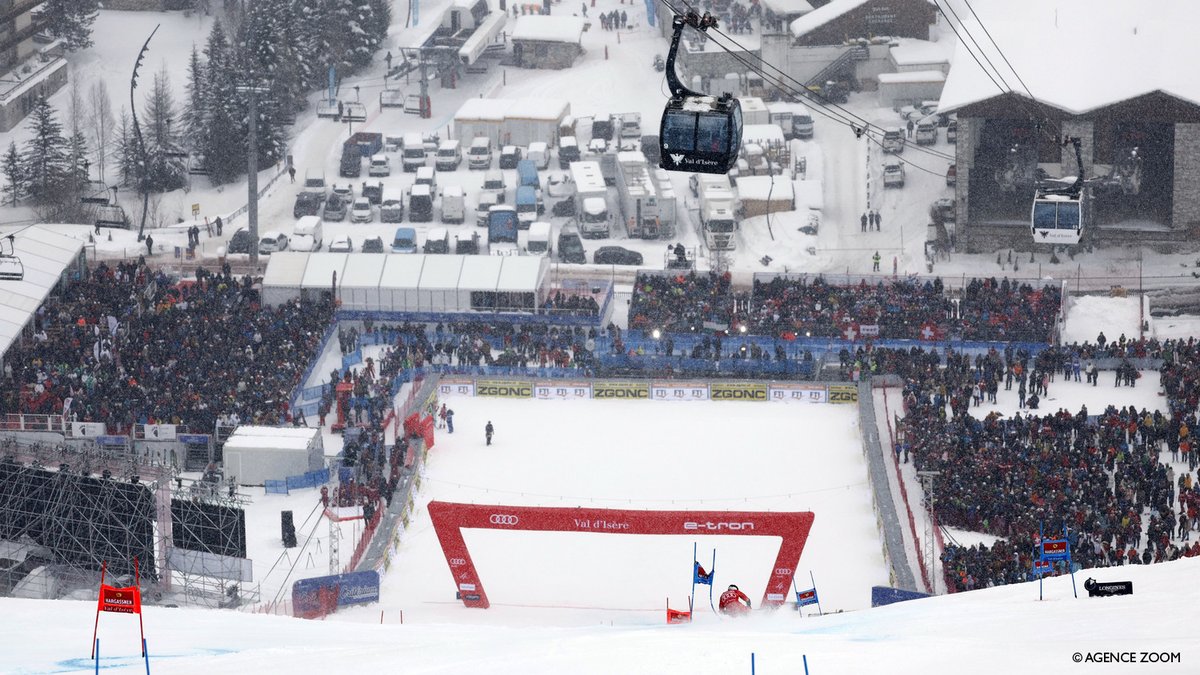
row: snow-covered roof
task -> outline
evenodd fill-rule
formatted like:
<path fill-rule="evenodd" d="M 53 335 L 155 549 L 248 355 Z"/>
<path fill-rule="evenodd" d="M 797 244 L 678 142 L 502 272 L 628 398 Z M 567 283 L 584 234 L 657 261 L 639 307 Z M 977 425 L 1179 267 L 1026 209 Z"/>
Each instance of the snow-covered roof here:
<path fill-rule="evenodd" d="M 548 258 L 544 256 L 506 256 L 501 258 L 504 262 L 497 283 L 496 290 L 503 292 L 535 292 L 540 286 L 549 266 Z"/>
<path fill-rule="evenodd" d="M 511 35 L 512 41 L 520 40 L 554 42 L 580 43 L 585 22 L 581 17 L 529 15 L 520 17 L 517 21 Z"/>
<path fill-rule="evenodd" d="M 521 98 L 514 100 L 505 112 L 505 117 L 509 119 L 523 119 L 549 121 L 559 121 L 570 114 L 570 103 L 564 99 L 540 98 Z"/>
<path fill-rule="evenodd" d="M 792 21 L 789 27 L 794 38 L 798 38 L 834 19 L 865 4 L 871 0 L 834 0 L 828 4 L 814 10 Z"/>
<path fill-rule="evenodd" d="M 1036 100 L 1069 113 L 1080 114 L 1135 97 L 1157 91 L 1200 105 L 1200 81 L 1186 65 L 1200 61 L 1200 42 L 1192 34 L 1200 22 L 1200 4 L 1167 0 L 1145 0 L 1141 2 L 1095 2 L 1091 0 L 977 0 L 972 7 L 1003 52 L 1003 56 L 985 36 L 970 12 L 958 14 L 967 19 L 965 26 L 970 35 L 978 36 L 980 61 L 986 66 L 989 58 L 1014 94 L 1027 97 L 1026 86 Z M 962 44 L 958 44 L 938 109 L 944 112 L 996 97 L 1002 93 Z"/>
<path fill-rule="evenodd" d="M 805 0 L 760 0 L 762 5 L 779 16 L 785 16 L 803 14 L 813 11 L 813 7 Z"/>
<path fill-rule="evenodd" d="M 818 179 L 812 179 L 808 180 L 795 180 L 794 184 L 797 201 L 797 206 L 805 206 L 812 209 L 820 210 L 824 208 L 823 187 L 822 181 Z"/>
<path fill-rule="evenodd" d="M 907 71 L 891 73 L 882 73 L 878 75 L 878 81 L 882 84 L 915 83 L 942 82 L 946 81 L 946 76 L 942 71 L 936 70 L 920 70 L 918 71 Z"/>
<path fill-rule="evenodd" d="M 458 289 L 469 291 L 495 291 L 503 261 L 500 256 L 485 256 L 473 255 L 471 256 L 463 256 L 464 260 L 461 273 L 458 279 Z"/>
<path fill-rule="evenodd" d="M 366 288 L 373 289 L 378 287 L 388 256 L 371 253 L 355 253 L 349 255 L 349 262 L 339 283 L 342 288 Z"/>
<path fill-rule="evenodd" d="M 452 255 L 432 255 L 426 257 L 418 286 L 422 290 L 457 290 L 462 269 L 464 259 L 472 256 Z"/>
<path fill-rule="evenodd" d="M 502 121 L 508 108 L 513 104 L 513 100 L 505 98 L 467 98 L 455 114 L 455 121 L 483 120 L 488 121 Z"/>
<path fill-rule="evenodd" d="M 792 201 L 794 197 L 794 192 L 792 180 L 783 176 L 747 176 L 738 178 L 737 185 L 737 190 L 740 200 L 744 202 L 748 200 L 761 201 L 767 201 L 769 196 L 770 201 Z"/>
<path fill-rule="evenodd" d="M 24 327 L 62 277 L 63 273 L 78 257 L 83 245 L 81 240 L 55 231 L 44 225 L 0 228 L 0 238 L 14 233 L 14 252 L 21 261 L 24 277 L 22 281 L 0 280 L 0 355 L 4 354 L 18 337 Z"/>
<path fill-rule="evenodd" d="M 742 140 L 744 144 L 754 143 L 758 144 L 762 144 L 772 141 L 779 143 L 784 143 L 785 137 L 782 128 L 777 124 L 749 124 L 743 126 Z"/>
<path fill-rule="evenodd" d="M 894 38 L 894 42 L 889 51 L 890 57 L 897 66 L 909 66 L 931 64 L 948 64 L 954 53 L 954 40 L 942 40 L 935 42 L 910 38 Z"/>
<path fill-rule="evenodd" d="M 262 284 L 265 293 L 267 289 L 297 289 L 301 288 L 310 253 L 299 251 L 282 251 L 270 255 L 264 275 Z M 269 295 L 275 295 L 276 291 L 271 291 Z M 289 292 L 283 291 L 285 298 Z"/>
<path fill-rule="evenodd" d="M 426 256 L 419 254 L 407 254 L 403 255 L 387 255 L 382 257 L 386 258 L 385 266 L 379 281 L 381 288 L 396 289 L 417 289 L 420 280 Z"/>
<path fill-rule="evenodd" d="M 295 438 L 311 441 L 318 437 L 320 430 L 306 427 L 283 427 L 248 425 L 240 425 L 235 429 L 234 436 L 273 436 Z"/>
<path fill-rule="evenodd" d="M 244 425 L 238 427 L 225 443 L 226 449 L 252 449 L 285 451 L 306 450 L 319 440 L 320 429 L 284 427 L 250 426 Z"/>
<path fill-rule="evenodd" d="M 309 259 L 300 286 L 306 289 L 331 289 L 335 280 L 333 276 L 336 272 L 336 282 L 340 285 L 349 254 L 345 253 L 318 252 L 309 254 Z"/>

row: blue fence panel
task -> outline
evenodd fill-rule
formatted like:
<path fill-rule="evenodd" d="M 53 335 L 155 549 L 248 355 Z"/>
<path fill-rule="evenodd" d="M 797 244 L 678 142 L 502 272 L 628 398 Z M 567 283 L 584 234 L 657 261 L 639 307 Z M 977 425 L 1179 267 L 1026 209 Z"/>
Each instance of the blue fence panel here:
<path fill-rule="evenodd" d="M 296 476 L 287 476 L 286 482 L 288 490 L 309 488 L 314 486 L 306 475 L 300 475 Z"/>
<path fill-rule="evenodd" d="M 287 482 L 286 480 L 264 480 L 264 485 L 266 494 L 282 494 L 287 495 L 289 492 Z"/>
<path fill-rule="evenodd" d="M 905 601 L 929 597 L 929 594 L 920 592 L 888 587 L 874 586 L 871 593 L 871 607 L 878 607 Z"/>
<path fill-rule="evenodd" d="M 347 483 L 353 480 L 355 476 L 355 467 L 347 467 L 341 466 L 339 469 L 339 483 Z"/>
<path fill-rule="evenodd" d="M 353 352 L 342 357 L 342 370 L 344 371 L 349 369 L 353 366 L 362 362 L 361 347 Z"/>

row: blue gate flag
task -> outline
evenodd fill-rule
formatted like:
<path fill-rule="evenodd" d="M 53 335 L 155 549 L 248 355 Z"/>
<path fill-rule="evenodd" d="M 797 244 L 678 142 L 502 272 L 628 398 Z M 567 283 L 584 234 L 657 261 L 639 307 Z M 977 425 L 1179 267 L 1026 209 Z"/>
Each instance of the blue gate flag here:
<path fill-rule="evenodd" d="M 694 583 L 697 584 L 712 585 L 713 579 L 713 572 L 706 572 L 702 566 L 698 562 L 694 562 Z"/>
<path fill-rule="evenodd" d="M 796 601 L 798 606 L 804 606 L 818 603 L 818 597 L 815 587 L 810 589 L 802 591 L 796 591 Z"/>

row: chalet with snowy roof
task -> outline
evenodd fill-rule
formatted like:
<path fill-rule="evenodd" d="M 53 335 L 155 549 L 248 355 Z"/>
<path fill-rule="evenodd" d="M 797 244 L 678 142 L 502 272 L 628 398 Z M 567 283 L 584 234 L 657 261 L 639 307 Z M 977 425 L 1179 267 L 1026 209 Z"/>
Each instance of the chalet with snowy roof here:
<path fill-rule="evenodd" d="M 513 46 L 513 56 L 516 66 L 526 68 L 561 69 L 571 67 L 583 51 L 581 43 L 585 22 L 581 17 L 531 15 L 519 17 L 511 35 Z"/>
<path fill-rule="evenodd" d="M 1074 148 L 1060 144 L 1061 137 L 1079 137 L 1086 186 L 1084 245 L 1143 243 L 1165 249 L 1194 248 L 1200 232 L 1200 82 L 1185 65 L 1200 61 L 1200 44 L 1189 33 L 1200 21 L 1200 6 L 1153 0 L 1152 5 L 1059 0 L 1056 11 L 1045 9 L 1038 0 L 996 0 L 974 4 L 980 19 L 1002 51 L 981 39 L 978 61 L 959 44 L 940 101 L 939 113 L 957 113 L 955 213 L 958 246 L 969 251 L 988 251 L 1003 247 L 1035 247 L 1029 224 L 1038 170 L 1056 178 L 1077 176 Z M 966 25 L 972 35 L 984 36 L 981 26 L 972 19 Z M 978 62 L 1000 65 L 989 77 Z M 944 164 L 931 156 L 922 163 Z"/>

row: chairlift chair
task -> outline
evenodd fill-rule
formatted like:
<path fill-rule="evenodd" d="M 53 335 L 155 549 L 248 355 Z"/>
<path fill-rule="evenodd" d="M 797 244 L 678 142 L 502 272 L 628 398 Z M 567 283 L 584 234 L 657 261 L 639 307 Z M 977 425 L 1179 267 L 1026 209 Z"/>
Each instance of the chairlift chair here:
<path fill-rule="evenodd" d="M 15 239 L 14 235 L 9 235 L 0 241 L 0 281 L 22 281 L 24 277 L 24 272 L 23 265 L 19 257 L 15 255 L 14 243 Z M 1 242 L 7 241 L 6 245 Z"/>
<path fill-rule="evenodd" d="M 739 101 L 728 93 L 716 97 L 696 92 L 685 87 L 679 79 L 675 69 L 675 62 L 683 30 L 687 25 L 703 33 L 707 28 L 716 26 L 716 19 L 707 13 L 701 16 L 692 11 L 682 16 L 676 15 L 673 20 L 673 36 L 665 67 L 667 83 L 672 97 L 665 107 L 660 125 L 661 168 L 668 170 L 717 174 L 727 174 L 737 163 L 742 133 L 742 113 Z"/>
<path fill-rule="evenodd" d="M 1038 184 L 1031 211 L 1031 230 L 1035 243 L 1045 243 L 1057 245 L 1077 245 L 1082 237 L 1086 216 L 1087 203 L 1080 140 L 1077 136 L 1066 139 L 1063 144 L 1073 144 L 1078 171 L 1073 181 L 1065 186 L 1061 182 L 1043 181 Z"/>

